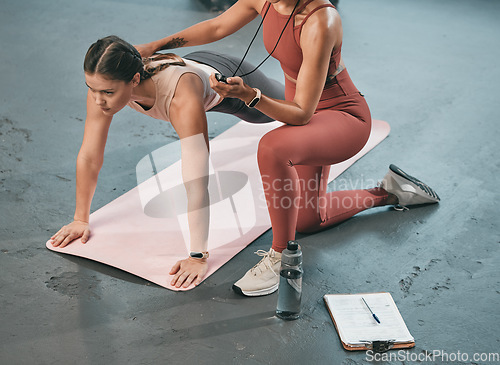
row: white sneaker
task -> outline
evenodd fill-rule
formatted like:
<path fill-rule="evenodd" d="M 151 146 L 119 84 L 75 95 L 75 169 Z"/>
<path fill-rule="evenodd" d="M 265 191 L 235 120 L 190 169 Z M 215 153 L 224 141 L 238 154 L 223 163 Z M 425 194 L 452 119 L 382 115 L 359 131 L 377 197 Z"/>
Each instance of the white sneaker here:
<path fill-rule="evenodd" d="M 399 199 L 398 204 L 395 208 L 403 211 L 409 205 L 414 205 L 436 203 L 440 201 L 440 199 L 436 192 L 427 185 L 419 180 L 407 174 L 395 165 L 391 164 L 388 172 L 384 177 L 380 185 L 384 189 L 389 193 L 394 194 Z"/>
<path fill-rule="evenodd" d="M 257 264 L 252 268 L 239 280 L 233 285 L 233 290 L 242 295 L 247 296 L 261 296 L 273 293 L 278 289 L 279 281 L 279 273 L 281 262 L 281 253 L 275 251 L 271 248 L 269 252 L 262 250 L 257 250 L 256 254 L 263 257 L 258 264 Z"/>

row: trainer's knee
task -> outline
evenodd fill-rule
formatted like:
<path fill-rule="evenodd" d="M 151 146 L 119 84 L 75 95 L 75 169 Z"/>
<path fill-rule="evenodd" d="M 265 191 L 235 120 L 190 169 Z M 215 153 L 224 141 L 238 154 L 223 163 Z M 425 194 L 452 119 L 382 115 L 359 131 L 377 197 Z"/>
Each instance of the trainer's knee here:
<path fill-rule="evenodd" d="M 274 130 L 264 135 L 259 142 L 258 147 L 257 156 L 259 163 L 265 162 L 271 160 L 277 161 L 275 160 L 283 161 L 288 164 L 289 158 L 289 144 L 280 137 L 279 133 L 272 133 L 276 131 Z"/>
<path fill-rule="evenodd" d="M 272 152 L 272 142 L 273 141 L 268 138 L 269 133 L 266 133 L 260 140 L 258 144 L 258 148 L 257 152 L 258 158 L 263 157 L 264 157 Z"/>

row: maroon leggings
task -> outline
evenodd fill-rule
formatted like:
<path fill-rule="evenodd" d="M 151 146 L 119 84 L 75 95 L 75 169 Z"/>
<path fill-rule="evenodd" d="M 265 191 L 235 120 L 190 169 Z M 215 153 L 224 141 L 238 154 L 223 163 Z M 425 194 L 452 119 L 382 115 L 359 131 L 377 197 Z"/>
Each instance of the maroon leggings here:
<path fill-rule="evenodd" d="M 327 193 L 327 181 L 331 165 L 347 160 L 361 150 L 369 136 L 371 128 L 371 118 L 368 106 L 364 98 L 356 89 L 343 90 L 349 88 L 344 86 L 340 92 L 337 84 L 335 89 L 324 93 L 318 109 L 309 122 L 303 126 L 284 125 L 268 133 L 261 139 L 258 149 L 258 161 L 273 231 L 273 249 L 280 252 L 285 248 L 288 241 L 295 239 L 295 232 L 315 232 L 345 220 L 362 211 L 371 207 L 385 205 L 388 196 L 385 190 L 378 188 L 362 190 L 338 191 Z M 287 88 L 287 100 L 291 97 Z M 346 81 L 347 86 L 352 85 Z"/>

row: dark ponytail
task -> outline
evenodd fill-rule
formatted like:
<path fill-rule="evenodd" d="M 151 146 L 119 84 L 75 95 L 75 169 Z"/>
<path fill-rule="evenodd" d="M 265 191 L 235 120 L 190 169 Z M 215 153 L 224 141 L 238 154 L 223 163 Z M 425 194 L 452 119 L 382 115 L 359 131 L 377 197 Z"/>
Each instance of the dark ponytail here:
<path fill-rule="evenodd" d="M 170 65 L 176 65 L 185 66 L 184 61 L 178 56 L 174 54 L 154 55 L 150 58 L 142 59 L 140 53 L 129 43 L 116 36 L 108 36 L 97 41 L 90 46 L 85 57 L 84 64 L 84 72 L 92 74 L 98 73 L 106 76 L 114 80 L 120 80 L 129 83 L 137 72 L 141 75 L 141 80 L 146 79 L 166 68 Z M 163 60 L 167 62 L 158 62 Z"/>

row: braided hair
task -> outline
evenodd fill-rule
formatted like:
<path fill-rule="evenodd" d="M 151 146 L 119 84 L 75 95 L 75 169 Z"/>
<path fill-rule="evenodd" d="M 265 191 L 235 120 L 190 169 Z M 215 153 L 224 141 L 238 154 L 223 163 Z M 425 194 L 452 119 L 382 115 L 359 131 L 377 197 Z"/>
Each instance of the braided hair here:
<path fill-rule="evenodd" d="M 84 62 L 84 72 L 91 74 L 98 73 L 106 76 L 114 80 L 119 80 L 127 82 L 131 81 L 136 73 L 141 74 L 141 80 L 147 79 L 171 65 L 185 66 L 183 59 L 173 53 L 165 54 L 155 54 L 151 57 L 147 58 L 142 58 L 139 52 L 129 43 L 116 36 L 112 35 L 98 40 L 90 46 L 86 54 Z"/>

